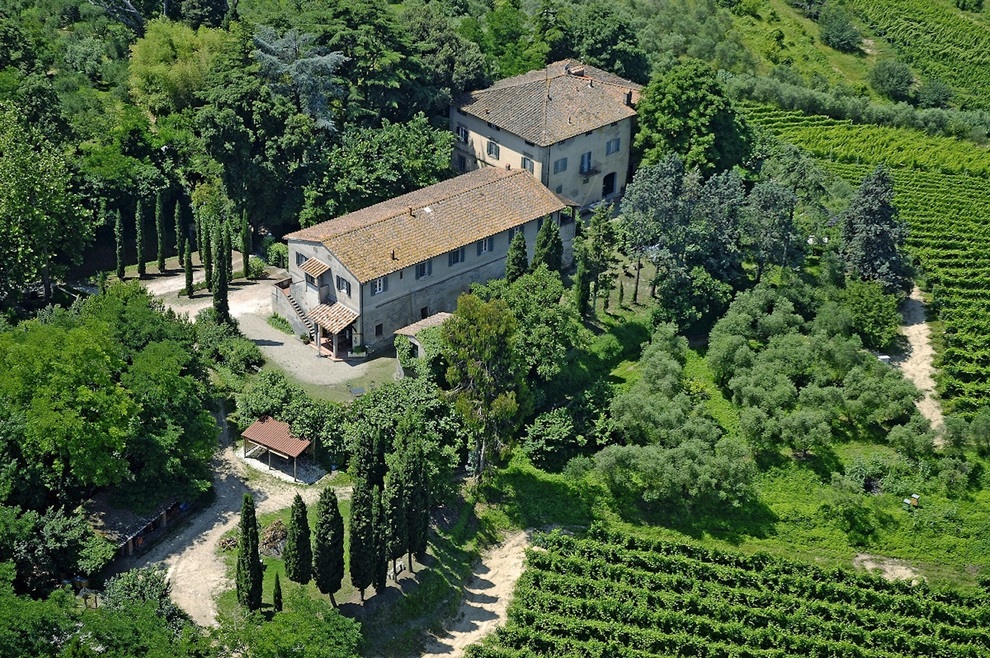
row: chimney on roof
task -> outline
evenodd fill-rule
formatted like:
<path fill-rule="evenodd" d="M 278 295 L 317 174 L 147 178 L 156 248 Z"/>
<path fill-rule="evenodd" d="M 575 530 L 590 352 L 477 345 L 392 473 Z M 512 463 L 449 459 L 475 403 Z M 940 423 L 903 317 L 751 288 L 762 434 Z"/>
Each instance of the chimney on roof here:
<path fill-rule="evenodd" d="M 632 102 L 632 90 L 627 90 L 625 96 L 625 103 L 626 105 L 631 107 L 633 103 Z"/>
<path fill-rule="evenodd" d="M 571 68 L 568 68 L 567 73 L 570 75 L 578 76 L 579 77 L 584 76 L 585 70 L 584 66 L 576 66 Z"/>
<path fill-rule="evenodd" d="M 391 252 L 391 259 L 394 261 L 398 260 L 395 253 L 395 252 L 394 248 Z"/>
<path fill-rule="evenodd" d="M 410 216 L 414 216 L 413 209 L 413 207 L 412 206 L 408 206 L 408 213 Z"/>
<path fill-rule="evenodd" d="M 509 171 L 511 170 L 511 164 L 506 164 L 505 167 L 506 170 Z"/>

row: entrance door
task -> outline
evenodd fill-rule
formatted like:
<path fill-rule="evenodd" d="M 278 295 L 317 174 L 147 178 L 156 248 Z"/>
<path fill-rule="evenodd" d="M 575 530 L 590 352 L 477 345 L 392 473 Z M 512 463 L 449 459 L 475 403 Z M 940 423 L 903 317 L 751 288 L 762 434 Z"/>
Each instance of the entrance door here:
<path fill-rule="evenodd" d="M 602 197 L 605 198 L 612 196 L 615 192 L 616 178 L 616 173 L 612 172 L 604 176 L 602 187 Z"/>

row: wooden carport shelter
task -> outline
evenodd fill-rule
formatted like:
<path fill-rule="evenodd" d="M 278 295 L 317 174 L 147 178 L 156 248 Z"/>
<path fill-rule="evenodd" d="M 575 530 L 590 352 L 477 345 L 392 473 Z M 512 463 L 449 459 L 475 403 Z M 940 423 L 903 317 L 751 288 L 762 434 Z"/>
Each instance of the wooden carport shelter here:
<path fill-rule="evenodd" d="M 293 479 L 297 481 L 297 457 L 310 448 L 311 441 L 300 439 L 292 435 L 288 424 L 264 415 L 244 431 L 241 436 L 245 439 L 244 453 L 246 457 L 249 452 L 249 444 L 253 443 L 257 447 L 264 448 L 268 453 L 268 465 L 271 470 L 271 457 L 273 453 L 280 457 L 293 460 Z"/>

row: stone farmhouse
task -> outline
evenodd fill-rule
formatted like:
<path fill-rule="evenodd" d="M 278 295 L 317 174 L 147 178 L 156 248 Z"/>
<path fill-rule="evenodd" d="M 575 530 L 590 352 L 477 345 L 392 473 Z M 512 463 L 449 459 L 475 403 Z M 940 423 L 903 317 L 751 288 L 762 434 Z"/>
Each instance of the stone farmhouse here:
<path fill-rule="evenodd" d="M 641 86 L 602 70 L 573 60 L 563 60 L 549 65 L 544 69 L 501 80 L 490 88 L 465 94 L 450 109 L 450 124 L 457 136 L 452 163 L 456 171 L 470 171 L 487 167 L 527 171 L 549 189 L 574 201 L 585 211 L 602 201 L 620 196 L 630 176 L 630 148 Z"/>
<path fill-rule="evenodd" d="M 544 221 L 553 221 L 560 227 L 565 263 L 572 261 L 572 242 L 575 234 L 574 211 L 569 202 L 547 189 L 526 170 L 486 167 L 287 235 L 290 277 L 275 284 L 273 291 L 273 310 L 289 320 L 296 332 L 313 336 L 322 354 L 325 348 L 334 358 L 342 358 L 360 346 L 375 349 L 390 345 L 396 330 L 440 312 L 455 310 L 457 298 L 474 284 L 504 277 L 508 246 L 516 231 L 523 233 L 532 259 L 537 231 Z"/>

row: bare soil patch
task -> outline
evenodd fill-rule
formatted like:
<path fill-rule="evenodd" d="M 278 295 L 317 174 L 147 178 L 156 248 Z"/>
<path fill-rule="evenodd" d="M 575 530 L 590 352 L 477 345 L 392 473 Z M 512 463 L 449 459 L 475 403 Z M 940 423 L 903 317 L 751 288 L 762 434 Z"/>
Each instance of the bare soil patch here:
<path fill-rule="evenodd" d="M 462 656 L 466 647 L 479 641 L 506 622 L 507 610 L 516 583 L 524 568 L 525 551 L 529 544 L 530 532 L 519 532 L 510 536 L 500 545 L 485 555 L 474 569 L 472 575 L 465 584 L 465 595 L 457 614 L 444 632 L 435 636 L 428 642 L 423 658 L 456 658 Z"/>
<path fill-rule="evenodd" d="M 907 580 L 914 584 L 918 584 L 922 578 L 905 561 L 871 555 L 863 552 L 854 556 L 853 563 L 854 567 L 871 571 L 880 571 L 882 576 L 888 581 L 901 580 Z"/>

